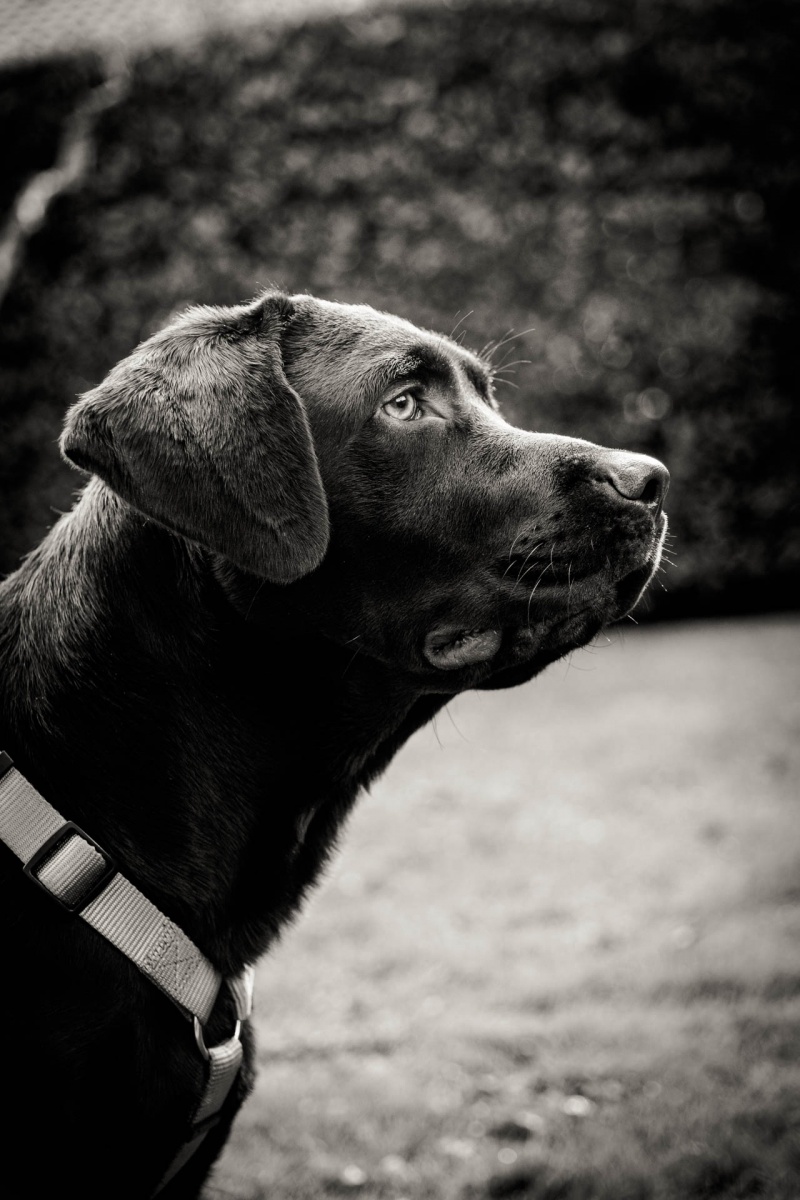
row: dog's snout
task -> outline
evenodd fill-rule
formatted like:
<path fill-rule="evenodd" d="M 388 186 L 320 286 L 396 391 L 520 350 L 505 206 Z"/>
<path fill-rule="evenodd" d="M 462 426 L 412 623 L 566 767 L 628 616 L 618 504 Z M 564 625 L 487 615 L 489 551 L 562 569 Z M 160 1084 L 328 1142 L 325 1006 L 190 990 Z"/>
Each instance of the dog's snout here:
<path fill-rule="evenodd" d="M 648 456 L 616 451 L 602 463 L 603 481 L 607 483 L 622 497 L 627 500 L 644 504 L 653 509 L 656 514 L 661 512 L 668 488 L 670 477 L 667 468 L 659 461 Z"/>

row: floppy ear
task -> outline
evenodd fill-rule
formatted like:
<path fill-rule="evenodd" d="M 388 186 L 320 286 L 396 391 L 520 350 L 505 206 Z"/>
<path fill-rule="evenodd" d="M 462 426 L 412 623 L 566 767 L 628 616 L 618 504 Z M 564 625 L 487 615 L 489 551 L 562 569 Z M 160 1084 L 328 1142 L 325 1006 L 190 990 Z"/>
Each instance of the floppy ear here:
<path fill-rule="evenodd" d="M 194 308 L 143 344 L 70 410 L 61 442 L 62 453 L 78 468 L 101 476 L 124 500 L 170 529 L 222 554 L 243 569 L 276 582 L 287 583 L 311 571 L 323 559 L 329 534 L 327 506 L 307 417 L 301 400 L 284 375 L 281 352 L 281 331 L 294 312 L 289 298 L 270 292 L 251 304 L 232 308 Z"/>

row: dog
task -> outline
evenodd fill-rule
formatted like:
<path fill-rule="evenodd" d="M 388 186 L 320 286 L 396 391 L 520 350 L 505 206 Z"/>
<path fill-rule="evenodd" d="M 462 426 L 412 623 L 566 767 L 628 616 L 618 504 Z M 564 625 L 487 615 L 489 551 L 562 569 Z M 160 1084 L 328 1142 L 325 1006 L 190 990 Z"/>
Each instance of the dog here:
<path fill-rule="evenodd" d="M 358 794 L 383 771 L 407 738 L 459 691 L 520 685 L 633 609 L 658 565 L 666 524 L 667 470 L 652 458 L 510 427 L 497 411 L 490 363 L 451 340 L 372 309 L 270 291 L 239 307 L 195 307 L 139 347 L 67 413 L 61 451 L 89 479 L 75 506 L 0 587 L 0 737 L 8 786 L 26 790 L 57 830 L 35 850 L 0 844 L 0 877 L 6 962 L 4 1066 L 10 1110 L 4 1120 L 3 1196 L 47 1197 L 67 1188 L 86 1198 L 187 1200 L 198 1195 L 253 1080 L 253 1049 L 241 973 L 270 949 L 320 874 Z M 96 917 L 103 897 L 124 884 L 154 918 L 161 940 L 143 952 L 120 949 Z M 68 905 L 48 876 L 68 842 L 100 864 L 97 885 Z M 239 1058 L 203 1122 L 203 1097 L 218 1063 L 207 1049 L 235 1044 Z M 179 987 L 195 969 L 209 989 L 197 1004 L 152 965 L 166 954 Z"/>

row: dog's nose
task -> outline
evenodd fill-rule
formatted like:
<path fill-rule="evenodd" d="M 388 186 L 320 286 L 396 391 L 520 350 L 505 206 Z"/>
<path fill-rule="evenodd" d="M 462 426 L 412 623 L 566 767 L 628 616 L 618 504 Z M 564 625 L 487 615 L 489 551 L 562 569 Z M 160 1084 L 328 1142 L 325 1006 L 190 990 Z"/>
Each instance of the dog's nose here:
<path fill-rule="evenodd" d="M 615 451 L 605 459 L 602 465 L 604 472 L 604 480 L 624 499 L 644 504 L 651 508 L 656 516 L 660 514 L 669 485 L 670 477 L 668 470 L 661 462 L 648 456 L 619 451 Z"/>

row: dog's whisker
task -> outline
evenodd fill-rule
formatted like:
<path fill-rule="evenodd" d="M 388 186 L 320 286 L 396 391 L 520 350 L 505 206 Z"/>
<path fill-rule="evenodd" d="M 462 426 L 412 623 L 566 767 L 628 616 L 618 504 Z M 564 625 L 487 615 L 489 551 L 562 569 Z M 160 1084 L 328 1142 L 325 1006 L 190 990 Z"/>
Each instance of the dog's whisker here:
<path fill-rule="evenodd" d="M 512 542 L 509 552 L 508 559 L 510 564 L 513 555 L 514 549 L 516 545 L 519 540 L 525 533 L 525 529 L 520 529 L 520 530 L 515 537 Z"/>
<path fill-rule="evenodd" d="M 548 563 L 540 575 L 533 587 L 529 596 L 527 606 L 527 625 L 530 633 L 530 609 L 533 596 L 547 571 L 552 565 L 552 563 Z"/>
<path fill-rule="evenodd" d="M 514 549 L 519 539 L 525 535 L 525 530 L 521 529 L 517 534 L 512 542 L 508 556 L 508 564 L 503 573 L 501 580 L 507 575 L 513 565 L 513 557 Z"/>
<path fill-rule="evenodd" d="M 469 310 L 462 315 L 462 316 L 458 318 L 449 335 L 452 340 L 456 331 L 459 327 L 463 323 L 473 314 L 474 310 Z"/>
<path fill-rule="evenodd" d="M 343 670 L 341 678 L 344 678 L 363 647 L 360 641 L 360 634 L 359 637 L 359 644 Z"/>
<path fill-rule="evenodd" d="M 537 563 L 533 563 L 530 568 L 525 569 L 527 564 L 538 549 L 545 544 L 543 541 L 536 544 L 529 552 L 520 567 L 514 587 L 523 581 L 528 572 L 536 567 Z"/>
<path fill-rule="evenodd" d="M 267 581 L 263 579 L 253 594 L 245 614 L 245 621 L 249 619 L 253 607 L 260 593 L 265 586 Z"/>
<path fill-rule="evenodd" d="M 469 742 L 469 740 L 463 733 L 457 724 L 450 709 L 449 703 L 444 709 L 454 728 L 459 735 L 465 742 Z"/>
<path fill-rule="evenodd" d="M 538 560 L 533 563 L 524 571 L 519 576 L 515 583 L 515 588 L 519 584 L 524 582 L 526 578 L 533 570 L 538 569 L 541 565 L 541 560 Z M 550 564 L 546 564 L 544 571 L 548 570 Z M 541 574 L 539 578 L 541 579 Z"/>
<path fill-rule="evenodd" d="M 490 358 L 506 345 L 513 341 L 517 341 L 528 334 L 534 331 L 536 327 L 532 326 L 525 329 L 518 333 L 513 328 L 508 330 L 506 334 L 499 340 L 490 344 L 489 356 Z"/>
<path fill-rule="evenodd" d="M 533 361 L 526 359 L 520 359 L 509 362 L 504 361 L 497 367 L 493 369 L 493 377 L 500 376 L 503 372 L 508 371 L 519 365 L 528 365 Z"/>
<path fill-rule="evenodd" d="M 490 362 L 494 355 L 514 338 L 515 331 L 511 327 L 501 338 L 488 342 L 485 351 Z"/>

